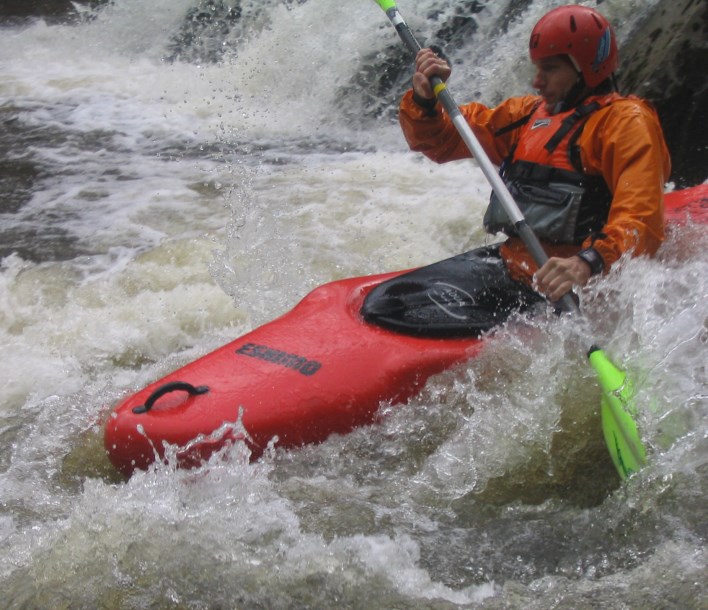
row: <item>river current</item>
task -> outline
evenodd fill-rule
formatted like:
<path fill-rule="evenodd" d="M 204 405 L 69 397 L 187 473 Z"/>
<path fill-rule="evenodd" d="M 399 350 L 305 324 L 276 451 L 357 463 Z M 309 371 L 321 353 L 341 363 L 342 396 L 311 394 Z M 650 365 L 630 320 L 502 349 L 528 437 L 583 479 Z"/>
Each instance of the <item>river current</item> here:
<path fill-rule="evenodd" d="M 513 319 L 488 338 L 480 357 L 432 379 L 421 394 L 403 406 L 382 404 L 380 422 L 302 450 L 274 451 L 250 465 L 245 447 L 233 447 L 196 470 L 183 471 L 163 463 L 124 482 L 111 468 L 102 449 L 102 423 L 120 398 L 290 309 L 310 290 L 326 281 L 424 265 L 488 242 L 480 227 L 490 188 L 473 161 L 437 166 L 408 151 L 394 118 L 402 84 L 384 70 L 388 62 L 408 62 L 387 19 L 372 0 L 210 3 L 193 0 L 120 0 L 67 25 L 33 21 L 0 29 L 0 337 L 0 608 L 432 608 L 698 608 L 706 605 L 706 483 L 708 476 L 706 370 L 708 260 L 704 227 L 672 229 L 657 258 L 626 260 L 580 294 L 588 329 L 554 315 Z M 474 98 L 493 104 L 506 94 L 529 92 L 529 66 L 521 59 L 531 25 L 555 2 L 537 0 L 521 8 L 502 2 L 480 3 L 467 42 L 448 51 L 455 68 L 450 87 L 459 102 Z M 643 471 L 621 485 L 604 448 L 599 425 L 599 389 L 584 358 L 588 333 L 637 381 L 640 428 L 651 458 Z M 425 36 L 461 8 L 450 0 L 398 3 L 413 29 Z M 605 1 L 601 8 L 617 22 L 620 39 L 651 2 Z"/>

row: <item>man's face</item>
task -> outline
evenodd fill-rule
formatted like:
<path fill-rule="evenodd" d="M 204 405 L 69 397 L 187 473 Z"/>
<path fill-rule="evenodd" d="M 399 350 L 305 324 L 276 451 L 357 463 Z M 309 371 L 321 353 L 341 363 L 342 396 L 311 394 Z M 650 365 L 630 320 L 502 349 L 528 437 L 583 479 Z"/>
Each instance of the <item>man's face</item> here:
<path fill-rule="evenodd" d="M 571 89 L 581 77 L 568 58 L 562 55 L 558 55 L 541 59 L 533 62 L 535 69 L 535 75 L 532 81 L 532 85 L 543 99 L 549 112 L 553 111 L 556 105 L 565 98 Z"/>

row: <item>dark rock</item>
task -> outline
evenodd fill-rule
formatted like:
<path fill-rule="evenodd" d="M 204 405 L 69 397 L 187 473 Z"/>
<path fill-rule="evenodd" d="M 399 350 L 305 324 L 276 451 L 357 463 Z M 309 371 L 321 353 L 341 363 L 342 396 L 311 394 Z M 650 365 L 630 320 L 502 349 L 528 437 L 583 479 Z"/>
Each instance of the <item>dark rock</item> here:
<path fill-rule="evenodd" d="M 708 3 L 703 0 L 662 0 L 631 35 L 621 49 L 620 82 L 624 91 L 633 92 L 654 102 L 660 116 L 673 161 L 672 179 L 680 186 L 688 186 L 708 180 L 708 80 L 705 75 L 708 64 Z"/>
<path fill-rule="evenodd" d="M 73 2 L 69 0 L 0 0 L 0 24 L 15 25 L 34 19 L 43 19 L 49 23 L 55 23 L 70 22 L 76 20 L 78 15 L 74 4 L 94 6 L 102 3 L 106 0 L 77 0 Z"/>
<path fill-rule="evenodd" d="M 231 29 L 241 20 L 241 5 L 231 6 L 219 0 L 201 0 L 198 5 L 188 10 L 182 27 L 177 35 L 173 37 L 168 49 L 170 54 L 164 59 L 171 61 L 179 60 L 197 63 L 201 62 L 212 63 L 218 62 L 227 50 L 231 50 L 227 42 Z"/>

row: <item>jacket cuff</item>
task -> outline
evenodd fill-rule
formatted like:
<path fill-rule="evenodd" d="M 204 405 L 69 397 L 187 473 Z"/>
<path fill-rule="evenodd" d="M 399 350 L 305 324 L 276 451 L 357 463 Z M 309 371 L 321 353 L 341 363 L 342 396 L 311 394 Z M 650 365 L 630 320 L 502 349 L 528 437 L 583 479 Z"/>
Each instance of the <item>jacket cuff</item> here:
<path fill-rule="evenodd" d="M 424 98 L 418 95 L 413 91 L 412 99 L 418 106 L 424 110 L 426 115 L 432 116 L 436 114 L 435 108 L 437 104 L 437 98 Z"/>
<path fill-rule="evenodd" d="M 604 271 L 605 265 L 603 258 L 597 250 L 593 247 L 589 247 L 582 250 L 575 255 L 579 257 L 589 265 L 592 275 L 596 275 L 601 273 Z"/>

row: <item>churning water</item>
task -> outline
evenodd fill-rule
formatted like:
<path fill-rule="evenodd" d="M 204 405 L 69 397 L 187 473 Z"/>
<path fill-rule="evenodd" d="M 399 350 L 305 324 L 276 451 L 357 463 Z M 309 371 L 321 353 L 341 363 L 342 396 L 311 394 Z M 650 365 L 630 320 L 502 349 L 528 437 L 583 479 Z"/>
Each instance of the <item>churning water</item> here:
<path fill-rule="evenodd" d="M 627 261 L 581 295 L 593 335 L 638 382 L 642 434 L 651 452 L 649 467 L 620 487 L 603 445 L 598 420 L 599 394 L 573 321 L 544 318 L 514 320 L 491 337 L 479 358 L 437 377 L 407 406 L 383 405 L 380 423 L 299 451 L 275 451 L 251 465 L 244 447 L 234 447 L 192 472 L 161 465 L 124 482 L 113 473 L 102 450 L 101 426 L 111 407 L 123 396 L 289 309 L 313 287 L 329 280 L 424 265 L 485 242 L 479 226 L 490 188 L 472 162 L 436 166 L 407 151 L 392 114 L 404 82 L 385 67 L 406 61 L 392 27 L 372 0 L 245 1 L 231 4 L 190 0 L 120 0 L 72 25 L 26 24 L 0 30 L 1 169 L 0 240 L 0 587 L 2 608 L 696 608 L 706 604 L 706 341 L 708 256 L 702 227 L 673 231 L 656 259 Z M 529 89 L 523 42 L 533 22 L 554 3 L 536 0 L 506 23 L 512 5 L 491 2 L 470 21 L 466 40 L 449 51 L 456 68 L 450 87 L 461 102 L 473 96 L 490 103 Z M 400 6 L 412 27 L 426 37 L 472 5 L 447 0 L 427 0 Z M 624 33 L 648 2 L 604 2 Z"/>

